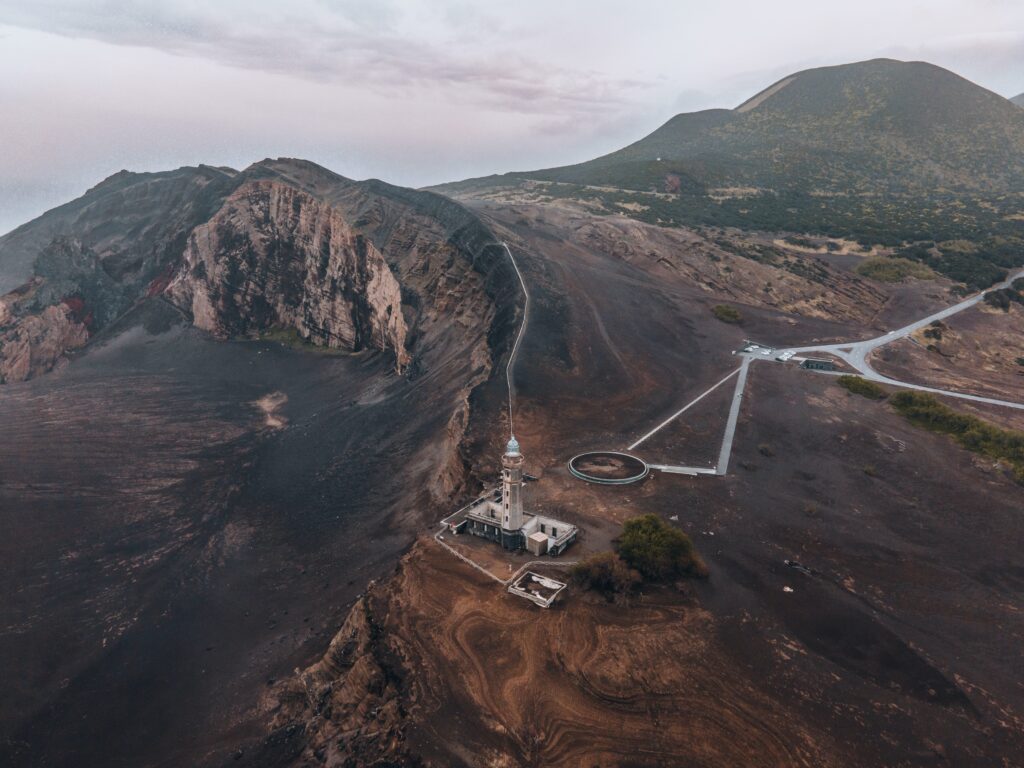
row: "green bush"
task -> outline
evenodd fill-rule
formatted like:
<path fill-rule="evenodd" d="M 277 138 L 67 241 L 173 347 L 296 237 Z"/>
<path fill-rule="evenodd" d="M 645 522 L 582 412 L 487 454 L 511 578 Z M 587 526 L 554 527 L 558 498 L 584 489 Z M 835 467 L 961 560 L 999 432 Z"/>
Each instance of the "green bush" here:
<path fill-rule="evenodd" d="M 900 257 L 892 258 L 876 257 L 866 259 L 857 266 L 855 271 L 862 276 L 882 282 L 895 283 L 908 278 L 929 279 L 935 276 L 933 271 L 924 264 Z"/>
<path fill-rule="evenodd" d="M 632 567 L 648 580 L 657 581 L 669 580 L 685 575 L 706 577 L 708 573 L 706 566 L 696 551 L 689 537 L 681 531 L 671 526 L 654 514 L 648 514 L 625 521 L 623 532 L 618 541 L 618 553 L 628 566 Z"/>
<path fill-rule="evenodd" d="M 1024 303 L 1024 297 L 1018 290 L 1011 288 L 990 291 L 985 294 L 984 299 L 985 303 L 993 307 L 1000 309 L 1005 312 L 1009 310 L 1011 303 Z"/>
<path fill-rule="evenodd" d="M 607 551 L 594 554 L 576 563 L 572 568 L 570 574 L 574 582 L 584 588 L 599 592 L 609 599 L 616 594 L 629 592 L 635 589 L 641 582 L 641 575 L 630 567 L 614 552 Z"/>
<path fill-rule="evenodd" d="M 882 387 L 875 383 L 858 376 L 850 375 L 844 375 L 837 378 L 838 384 L 846 389 L 853 394 L 857 394 L 869 399 L 876 400 L 881 400 L 887 398 L 887 393 Z"/>
<path fill-rule="evenodd" d="M 714 316 L 721 321 L 732 324 L 740 324 L 743 318 L 740 312 L 733 307 L 726 305 L 719 304 L 714 306 L 712 309 Z"/>
<path fill-rule="evenodd" d="M 944 405 L 935 397 L 926 393 L 911 391 L 904 391 L 891 396 L 890 403 L 911 423 L 937 433 L 950 435 L 964 448 L 996 460 L 1006 462 L 1013 468 L 1015 481 L 1024 484 L 1024 432 L 1003 429 L 970 415 L 962 414 Z"/>

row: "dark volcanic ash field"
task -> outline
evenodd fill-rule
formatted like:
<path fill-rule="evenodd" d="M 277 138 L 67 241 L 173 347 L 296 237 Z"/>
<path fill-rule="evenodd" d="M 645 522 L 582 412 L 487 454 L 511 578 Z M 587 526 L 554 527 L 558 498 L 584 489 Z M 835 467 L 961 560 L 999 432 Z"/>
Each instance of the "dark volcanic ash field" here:
<path fill-rule="evenodd" d="M 0 446 L 1 576 L 7 588 L 0 648 L 5 686 L 1 717 L 10 762 L 37 765 L 187 764 L 217 745 L 211 738 L 231 740 L 268 681 L 286 674 L 326 644 L 353 598 L 408 545 L 409 505 L 427 504 L 428 467 L 415 462 L 419 446 L 443 433 L 447 416 L 429 390 L 389 374 L 392 361 L 380 352 L 348 357 L 299 352 L 260 342 L 221 343 L 182 325 L 173 309 L 158 305 L 116 339 L 84 356 L 62 372 L 5 388 L 0 406 L 5 438 Z M 288 398 L 273 411 L 284 426 L 272 427 L 257 401 L 277 392 Z M 408 476 L 394 470 L 412 461 Z"/>

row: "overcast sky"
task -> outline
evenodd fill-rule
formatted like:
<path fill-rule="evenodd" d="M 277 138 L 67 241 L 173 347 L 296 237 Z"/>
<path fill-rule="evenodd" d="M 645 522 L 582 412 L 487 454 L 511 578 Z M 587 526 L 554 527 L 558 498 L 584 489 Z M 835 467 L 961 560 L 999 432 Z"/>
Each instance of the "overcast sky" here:
<path fill-rule="evenodd" d="M 679 111 L 733 106 L 792 70 L 884 56 L 932 61 L 1008 97 L 1024 90 L 1024 3 L 1020 0 L 664 0 L 514 0 L 280 0 L 0 0 L 0 233 L 76 195 L 117 170 L 158 170 L 201 163 L 241 167 L 267 156 L 306 157 L 353 178 L 375 177 L 414 187 L 477 175 L 558 165 L 587 159 L 637 139 Z"/>

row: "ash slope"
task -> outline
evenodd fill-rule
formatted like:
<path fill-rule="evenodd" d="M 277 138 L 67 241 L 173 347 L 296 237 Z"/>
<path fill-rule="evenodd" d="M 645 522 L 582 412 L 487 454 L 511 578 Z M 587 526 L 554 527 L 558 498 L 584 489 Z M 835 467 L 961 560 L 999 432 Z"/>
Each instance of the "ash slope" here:
<path fill-rule="evenodd" d="M 517 320 L 518 285 L 490 230 L 466 209 L 441 197 L 370 182 L 354 183 L 309 163 L 283 160 L 261 162 L 242 172 L 201 167 L 162 174 L 119 174 L 77 200 L 17 230 L 0 242 L 4 278 L 21 286 L 5 324 L 55 312 L 87 329 L 85 345 L 50 372 L 3 385 L 0 407 L 6 438 L 0 445 L 0 506 L 4 528 L 0 572 L 5 589 L 0 656 L 7 694 L 0 710 L 0 752 L 6 765 L 136 765 L 218 763 L 252 735 L 260 690 L 320 653 L 356 594 L 410 543 L 413 531 L 463 480 L 462 444 L 473 388 L 488 378 Z"/>

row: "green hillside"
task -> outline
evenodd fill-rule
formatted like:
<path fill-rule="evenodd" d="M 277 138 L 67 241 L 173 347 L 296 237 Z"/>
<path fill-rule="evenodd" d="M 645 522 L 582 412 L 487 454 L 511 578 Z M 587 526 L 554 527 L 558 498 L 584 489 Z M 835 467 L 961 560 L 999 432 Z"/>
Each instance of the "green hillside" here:
<path fill-rule="evenodd" d="M 954 74 L 929 64 L 877 60 L 863 63 L 805 71 L 783 79 L 733 110 L 716 110 L 676 116 L 649 136 L 619 151 L 587 163 L 529 174 L 554 180 L 665 190 L 665 174 L 680 173 L 710 187 L 753 187 L 779 191 L 791 189 L 841 195 L 943 190 L 1009 191 L 1024 178 L 1024 117 L 1005 99 Z"/>
<path fill-rule="evenodd" d="M 998 270 L 971 278 L 975 262 L 998 266 L 1024 261 L 1018 239 L 1024 232 L 1024 112 L 1006 99 L 942 68 L 924 62 L 873 61 L 809 70 L 784 78 L 733 110 L 718 109 L 676 116 L 645 138 L 618 151 L 582 164 L 503 176 L 497 184 L 529 179 L 551 182 L 544 191 L 551 196 L 598 199 L 608 207 L 629 208 L 633 216 L 661 224 L 695 224 L 816 233 L 890 245 L 967 240 L 975 245 L 957 256 L 960 273 L 981 284 Z"/>

